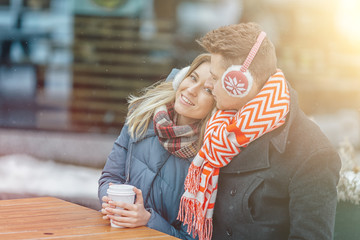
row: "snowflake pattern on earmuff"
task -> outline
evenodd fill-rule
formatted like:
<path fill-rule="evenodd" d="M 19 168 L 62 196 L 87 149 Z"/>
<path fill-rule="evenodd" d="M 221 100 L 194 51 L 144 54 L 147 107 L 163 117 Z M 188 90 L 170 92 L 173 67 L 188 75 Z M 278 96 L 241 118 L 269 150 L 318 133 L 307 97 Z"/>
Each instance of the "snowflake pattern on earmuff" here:
<path fill-rule="evenodd" d="M 266 36 L 266 32 L 261 32 L 258 37 L 256 42 L 251 49 L 246 59 L 242 65 L 233 65 L 228 68 L 224 73 L 222 77 L 222 86 L 227 93 L 231 96 L 236 97 L 244 97 L 250 92 L 252 85 L 253 81 L 253 77 L 248 69 L 257 52 Z"/>

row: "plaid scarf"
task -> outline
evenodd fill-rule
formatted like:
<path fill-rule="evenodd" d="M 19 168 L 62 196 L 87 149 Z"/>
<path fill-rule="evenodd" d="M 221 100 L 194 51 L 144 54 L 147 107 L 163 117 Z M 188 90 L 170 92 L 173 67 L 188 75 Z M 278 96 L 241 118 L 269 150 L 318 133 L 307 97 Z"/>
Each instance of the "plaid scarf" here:
<path fill-rule="evenodd" d="M 173 104 L 170 104 L 166 106 L 161 106 L 156 109 L 153 120 L 154 120 L 154 126 L 155 132 L 162 146 L 168 151 L 172 154 L 177 156 L 181 158 L 191 158 L 195 156 L 197 152 L 198 128 L 198 124 L 185 125 L 179 126 L 175 125 L 173 120 L 175 115 Z"/>
<path fill-rule="evenodd" d="M 289 110 L 290 101 L 290 97 L 288 89 L 283 73 L 279 70 L 276 74 L 270 77 L 264 86 L 255 98 L 250 101 L 237 112 L 232 110 L 224 111 L 219 110 L 208 121 L 204 139 L 204 144 L 190 166 L 188 174 L 185 180 L 185 192 L 181 199 L 178 216 L 178 219 L 188 226 L 187 230 L 189 234 L 192 232 L 193 236 L 199 235 L 200 240 L 212 238 L 212 219 L 216 198 L 220 168 L 226 166 L 233 158 L 241 152 L 241 148 L 246 146 L 266 133 L 271 131 L 281 126 L 285 122 L 286 116 Z"/>

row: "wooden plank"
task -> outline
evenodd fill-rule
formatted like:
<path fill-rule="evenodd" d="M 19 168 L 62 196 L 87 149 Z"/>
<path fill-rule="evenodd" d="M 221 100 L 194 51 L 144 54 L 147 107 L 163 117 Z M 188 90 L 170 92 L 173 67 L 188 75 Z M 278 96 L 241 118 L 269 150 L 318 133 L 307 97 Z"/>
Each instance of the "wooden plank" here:
<path fill-rule="evenodd" d="M 85 51 L 81 49 L 76 49 L 78 50 L 74 50 L 75 62 L 89 62 L 98 63 L 105 66 L 107 62 L 110 65 L 122 64 L 127 65 L 145 65 L 148 67 L 153 67 L 155 68 L 160 67 L 169 66 L 172 61 L 171 57 L 165 55 L 160 57 L 154 56 L 150 56 L 152 55 L 148 53 L 144 54 L 112 53 L 101 51 L 94 52 L 94 51 Z"/>
<path fill-rule="evenodd" d="M 140 52 L 158 50 L 162 50 L 171 51 L 173 48 L 173 43 L 166 41 L 148 41 L 150 40 L 144 41 L 119 40 L 103 39 L 79 39 L 75 38 L 75 42 L 73 48 L 75 52 L 85 44 L 90 46 L 94 48 L 93 50 L 108 50 L 106 49 L 115 50 L 113 49 L 120 50 L 136 50 Z"/>
<path fill-rule="evenodd" d="M 87 17 L 76 15 L 74 19 L 74 27 L 77 28 L 83 28 L 91 26 L 92 27 L 111 28 L 115 29 L 120 28 L 120 29 L 127 28 L 134 28 L 138 29 L 141 25 L 140 21 L 139 19 L 123 18 L 112 17 L 106 18 L 108 17 L 102 17 L 100 18 L 95 16 L 91 17 Z"/>
<path fill-rule="evenodd" d="M 109 231 L 110 226 L 107 225 L 103 226 L 98 226 L 70 228 L 55 228 L 41 229 L 29 231 L 24 232 L 18 231 L 14 233 L 5 234 L 1 234 L 0 238 L 5 239 L 11 239 L 15 240 L 20 239 L 24 239 L 22 235 L 26 233 L 27 239 L 69 239 L 67 240 L 76 239 L 92 239 L 96 240 L 100 239 L 104 240 L 109 239 L 130 239 L 128 240 L 137 239 L 178 239 L 170 236 L 165 236 L 161 233 L 156 231 L 151 232 L 151 238 L 149 229 L 144 228 L 122 229 L 110 229 Z"/>
<path fill-rule="evenodd" d="M 75 31 L 74 36 L 78 36 L 84 38 L 91 38 L 91 37 L 99 39 L 99 38 L 114 39 L 138 39 L 139 35 L 140 34 L 136 31 L 124 29 L 119 29 L 115 31 L 112 29 L 107 29 L 88 26 L 89 27 L 79 29 L 75 29 Z"/>
<path fill-rule="evenodd" d="M 105 112 L 108 111 L 113 112 L 119 114 L 126 114 L 128 110 L 128 108 L 127 104 L 116 102 L 104 102 L 89 100 L 84 100 L 78 99 L 80 100 L 75 101 L 71 104 L 71 108 L 74 110 L 81 109 L 89 111 L 97 111 L 97 112 L 101 111 Z"/>
<path fill-rule="evenodd" d="M 72 122 L 81 123 L 91 123 L 95 125 L 100 124 L 104 125 L 108 125 L 121 126 L 125 121 L 125 114 L 124 116 L 120 115 L 114 115 L 112 120 L 111 122 L 107 122 L 103 119 L 105 119 L 105 114 L 103 113 L 99 113 L 91 112 L 93 113 L 87 112 L 88 113 L 80 112 L 74 112 L 71 114 L 71 118 Z"/>
<path fill-rule="evenodd" d="M 164 73 L 166 73 L 170 72 L 170 69 L 166 66 L 156 67 L 158 68 L 149 67 L 145 65 L 140 67 L 138 66 L 104 66 L 95 64 L 75 63 L 73 66 L 74 75 L 75 74 L 79 73 L 77 72 L 82 72 L 108 75 L 106 74 L 130 75 L 138 77 L 141 75 L 142 76 L 158 76 Z"/>
<path fill-rule="evenodd" d="M 111 228 L 108 220 L 103 220 L 100 212 L 55 198 L 39 198 L 4 200 L 0 201 L 0 238 L 3 239 L 131 239 L 177 239 L 162 233 L 145 227 L 131 228 Z"/>
<path fill-rule="evenodd" d="M 131 30 L 123 29 L 114 31 L 114 29 L 92 28 L 88 27 L 88 28 L 79 29 L 78 32 L 76 29 L 74 34 L 75 38 L 94 38 L 99 39 L 103 38 L 108 39 L 121 39 L 134 40 L 139 39 L 139 32 Z M 166 41 L 172 42 L 176 39 L 173 33 L 163 32 L 157 32 L 152 35 L 151 39 L 153 40 Z"/>
<path fill-rule="evenodd" d="M 153 84 L 154 82 L 155 81 L 150 81 L 143 79 L 121 78 L 117 77 L 109 78 L 94 76 L 96 77 L 88 76 L 87 77 L 81 76 L 74 76 L 73 79 L 73 84 L 77 85 L 81 85 L 92 86 L 96 88 L 101 88 L 106 89 L 110 88 L 135 89 L 141 89 L 149 86 Z"/>
<path fill-rule="evenodd" d="M 114 17 L 108 18 L 104 17 L 100 18 L 89 17 L 79 16 L 75 16 L 74 26 L 80 28 L 86 27 L 90 24 L 92 24 L 98 27 L 111 28 L 140 28 L 142 23 L 141 20 L 137 19 L 125 18 L 118 18 Z M 157 30 L 162 31 L 174 31 L 174 27 L 175 25 L 174 21 L 154 19 L 150 21 L 157 27 Z"/>
<path fill-rule="evenodd" d="M 119 89 L 114 90 L 110 89 L 95 89 L 75 88 L 77 89 L 73 89 L 73 96 L 74 100 L 79 99 L 96 99 L 111 100 L 113 101 L 126 99 L 130 93 L 130 91 L 126 89 L 125 90 Z"/>

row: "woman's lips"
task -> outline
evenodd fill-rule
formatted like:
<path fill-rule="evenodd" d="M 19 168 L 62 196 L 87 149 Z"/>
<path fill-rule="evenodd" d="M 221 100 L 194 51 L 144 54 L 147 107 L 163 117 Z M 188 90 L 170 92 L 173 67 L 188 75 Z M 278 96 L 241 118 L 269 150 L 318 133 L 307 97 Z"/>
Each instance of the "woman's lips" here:
<path fill-rule="evenodd" d="M 196 105 L 194 104 L 186 97 L 187 96 L 181 95 L 181 99 L 186 103 L 192 106 Z"/>

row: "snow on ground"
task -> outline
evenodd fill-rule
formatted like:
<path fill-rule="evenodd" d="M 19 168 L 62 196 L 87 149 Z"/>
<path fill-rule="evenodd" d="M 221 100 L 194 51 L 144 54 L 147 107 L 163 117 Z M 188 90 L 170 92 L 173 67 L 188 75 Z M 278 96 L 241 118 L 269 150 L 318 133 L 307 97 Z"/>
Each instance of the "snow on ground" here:
<path fill-rule="evenodd" d="M 355 147 L 360 147 L 360 115 L 358 110 L 350 109 L 342 109 L 335 113 L 329 114 L 322 114 L 310 116 L 313 121 L 318 124 L 321 129 L 333 144 L 335 147 L 339 147 L 343 141 L 349 141 Z"/>
<path fill-rule="evenodd" d="M 0 128 L 0 199 L 6 199 L 41 196 L 52 196 L 93 208 L 98 210 L 99 206 L 99 201 L 97 197 L 98 180 L 101 174 L 102 169 L 114 143 L 116 136 L 103 134 L 77 133 L 68 133 L 45 131 L 39 131 L 16 129 L 8 129 Z"/>
<path fill-rule="evenodd" d="M 58 163 L 51 160 L 40 160 L 28 155 L 17 154 L 0 157 L 0 174 L 1 178 L 0 185 L 0 192 L 20 194 L 30 194 L 55 196 L 69 199 L 76 198 L 97 199 L 97 190 L 98 184 L 97 182 L 101 174 L 101 169 Z"/>

